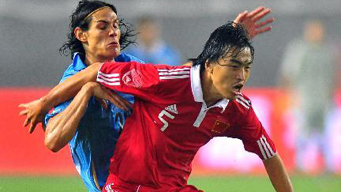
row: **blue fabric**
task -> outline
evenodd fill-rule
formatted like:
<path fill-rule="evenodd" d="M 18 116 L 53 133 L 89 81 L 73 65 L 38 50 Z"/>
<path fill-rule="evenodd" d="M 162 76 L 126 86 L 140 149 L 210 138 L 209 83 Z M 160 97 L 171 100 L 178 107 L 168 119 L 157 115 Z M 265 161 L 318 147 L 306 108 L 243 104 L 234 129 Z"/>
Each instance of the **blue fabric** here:
<path fill-rule="evenodd" d="M 90 192 L 99 192 L 100 190 L 96 187 L 94 175 L 97 177 L 98 183 L 101 188 L 104 186 L 108 175 L 110 160 L 114 152 L 115 146 L 126 119 L 130 114 L 130 112 L 126 112 L 116 107 L 110 103 L 108 104 L 109 110 L 104 110 L 95 98 L 91 98 L 86 111 L 80 122 L 76 133 L 72 140 L 69 142 L 69 146 L 73 161 L 77 170 L 81 176 L 83 181 Z M 73 75 L 86 68 L 86 65 L 83 63 L 78 54 L 75 54 L 71 65 L 67 68 L 60 82 L 62 82 Z M 70 104 L 72 100 L 70 100 L 55 107 L 52 113 L 46 115 L 45 120 L 45 124 L 48 124 L 49 119 L 61 112 Z M 114 60 L 118 62 L 126 62 L 133 61 L 142 62 L 142 61 L 130 55 L 122 53 Z M 135 98 L 131 95 L 120 93 L 119 94 L 133 104 Z M 93 171 L 94 167 L 95 173 Z"/>

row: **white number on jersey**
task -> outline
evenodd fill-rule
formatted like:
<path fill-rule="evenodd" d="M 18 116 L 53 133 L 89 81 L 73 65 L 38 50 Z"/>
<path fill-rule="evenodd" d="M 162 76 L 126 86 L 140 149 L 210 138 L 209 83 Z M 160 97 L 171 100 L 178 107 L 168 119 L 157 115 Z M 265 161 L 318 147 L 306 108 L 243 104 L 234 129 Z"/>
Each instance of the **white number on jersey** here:
<path fill-rule="evenodd" d="M 165 131 L 165 130 L 168 126 L 169 125 L 167 121 L 163 118 L 164 115 L 171 119 L 172 119 L 176 118 L 171 114 L 165 110 L 163 110 L 159 113 L 158 117 L 160 120 L 160 121 L 164 123 L 163 128 L 162 126 L 161 131 Z"/>

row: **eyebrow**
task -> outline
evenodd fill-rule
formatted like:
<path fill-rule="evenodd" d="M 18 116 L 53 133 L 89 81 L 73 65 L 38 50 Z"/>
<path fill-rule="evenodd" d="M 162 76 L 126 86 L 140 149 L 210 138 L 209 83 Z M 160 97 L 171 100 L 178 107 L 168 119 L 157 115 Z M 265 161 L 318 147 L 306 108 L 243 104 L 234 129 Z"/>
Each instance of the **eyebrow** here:
<path fill-rule="evenodd" d="M 109 23 L 109 21 L 107 20 L 97 20 L 96 23 L 104 22 L 105 23 Z M 119 22 L 119 19 L 117 17 L 114 21 L 114 23 L 117 22 Z"/>
<path fill-rule="evenodd" d="M 230 59 L 231 62 L 241 65 L 251 65 L 252 63 L 252 61 L 245 63 L 242 62 L 236 59 L 232 59 L 234 58 Z"/>

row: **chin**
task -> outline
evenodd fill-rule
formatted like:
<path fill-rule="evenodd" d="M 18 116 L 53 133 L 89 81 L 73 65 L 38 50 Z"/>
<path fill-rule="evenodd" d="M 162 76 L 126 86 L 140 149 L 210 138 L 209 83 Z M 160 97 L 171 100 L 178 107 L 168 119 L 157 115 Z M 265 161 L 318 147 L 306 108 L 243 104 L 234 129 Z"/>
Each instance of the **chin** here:
<path fill-rule="evenodd" d="M 113 51 L 107 54 L 108 58 L 113 58 L 113 59 L 119 56 L 120 55 L 120 51 Z"/>

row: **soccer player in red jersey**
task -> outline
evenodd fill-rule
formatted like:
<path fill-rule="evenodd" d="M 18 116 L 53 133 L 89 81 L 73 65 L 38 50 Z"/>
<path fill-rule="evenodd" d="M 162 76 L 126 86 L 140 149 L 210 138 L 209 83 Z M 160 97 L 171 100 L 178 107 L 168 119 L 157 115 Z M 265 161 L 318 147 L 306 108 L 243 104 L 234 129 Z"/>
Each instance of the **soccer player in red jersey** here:
<path fill-rule="evenodd" d="M 193 62 L 193 67 L 142 64 L 135 62 L 123 63 L 107 62 L 94 64 L 54 88 L 51 92 L 57 92 L 63 90 L 68 90 L 67 94 L 63 94 L 64 99 L 74 96 L 79 90 L 101 98 L 110 100 L 111 95 L 100 86 L 96 81 L 108 88 L 118 91 L 134 95 L 136 99 L 133 108 L 133 112 L 126 122 L 122 133 L 117 144 L 110 168 L 110 173 L 103 191 L 111 192 L 116 191 L 146 191 L 150 192 L 177 191 L 201 191 L 192 186 L 186 184 L 191 171 L 191 163 L 197 151 L 212 138 L 221 136 L 237 138 L 242 141 L 246 150 L 255 153 L 263 160 L 265 168 L 276 191 L 293 191 L 290 180 L 280 157 L 277 153 L 275 146 L 258 119 L 247 96 L 242 94 L 241 90 L 249 78 L 253 57 L 254 50 L 243 27 L 237 24 L 230 22 L 214 30 L 206 44 L 203 51 Z"/>

